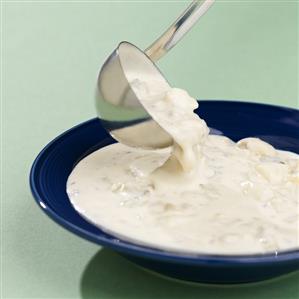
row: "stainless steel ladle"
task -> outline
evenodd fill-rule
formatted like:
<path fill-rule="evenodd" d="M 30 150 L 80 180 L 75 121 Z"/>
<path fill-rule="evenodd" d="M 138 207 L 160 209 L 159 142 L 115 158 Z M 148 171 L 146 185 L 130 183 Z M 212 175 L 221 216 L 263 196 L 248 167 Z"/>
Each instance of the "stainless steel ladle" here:
<path fill-rule="evenodd" d="M 172 140 L 168 133 L 158 125 L 146 111 L 140 102 L 138 97 L 138 93 L 132 83 L 136 79 L 140 80 L 145 82 L 149 80 L 159 81 L 160 85 L 166 90 L 171 87 L 154 63 L 170 50 L 193 26 L 196 22 L 209 8 L 213 4 L 214 0 L 198 0 L 192 2 L 177 20 L 170 26 L 168 30 L 149 47 L 144 52 L 132 44 L 127 42 L 121 42 L 118 46 L 105 62 L 101 69 L 98 77 L 96 93 L 96 104 L 98 115 L 101 120 L 103 125 L 116 140 L 130 146 L 144 148 L 162 148 L 172 145 Z"/>

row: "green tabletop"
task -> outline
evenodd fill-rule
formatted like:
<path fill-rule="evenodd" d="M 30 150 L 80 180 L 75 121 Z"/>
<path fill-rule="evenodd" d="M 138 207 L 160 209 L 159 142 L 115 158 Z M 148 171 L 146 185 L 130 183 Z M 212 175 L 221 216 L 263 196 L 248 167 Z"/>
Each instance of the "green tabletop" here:
<path fill-rule="evenodd" d="M 278 299 L 299 298 L 299 273 L 269 282 L 250 286 L 224 288 L 186 285 L 166 280 L 145 272 L 114 253 L 82 239 L 66 231 L 44 215 L 34 202 L 29 190 L 28 175 L 32 161 L 44 145 L 64 130 L 95 116 L 93 97 L 97 73 L 106 56 L 113 50 L 119 41 L 128 40 L 143 48 L 150 44 L 187 5 L 187 1 L 35 1 L 2 1 L 2 57 L 1 66 L 2 82 L 1 86 L 2 106 L 2 144 L 1 227 L 2 239 L 1 248 L 2 298 L 118 298 L 139 299 L 150 298 L 235 298 Z M 201 99 L 236 99 L 277 104 L 292 107 L 298 107 L 298 23 L 298 1 L 223 1 L 219 0 L 192 31 L 159 64 L 172 85 L 187 89 L 192 95 Z"/>

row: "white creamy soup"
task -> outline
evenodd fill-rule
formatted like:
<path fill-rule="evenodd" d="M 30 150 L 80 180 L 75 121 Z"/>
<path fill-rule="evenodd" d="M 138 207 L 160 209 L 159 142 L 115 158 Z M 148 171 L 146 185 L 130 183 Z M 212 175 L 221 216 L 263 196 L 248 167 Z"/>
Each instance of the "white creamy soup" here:
<path fill-rule="evenodd" d="M 257 138 L 245 138 L 236 143 L 223 136 L 209 135 L 209 130 L 205 122 L 192 112 L 198 105 L 197 101 L 189 96 L 186 91 L 174 88 L 166 91 L 153 92 L 147 85 L 137 82 L 144 107 L 153 118 L 173 139 L 173 148 L 161 150 L 144 150 L 128 147 L 119 143 L 109 145 L 94 152 L 78 163 L 70 175 L 67 184 L 67 192 L 71 202 L 77 211 L 85 218 L 102 229 L 122 239 L 166 250 L 190 253 L 225 254 L 245 254 L 275 252 L 299 248 L 299 155 L 289 152 L 276 150 L 269 144 Z"/>

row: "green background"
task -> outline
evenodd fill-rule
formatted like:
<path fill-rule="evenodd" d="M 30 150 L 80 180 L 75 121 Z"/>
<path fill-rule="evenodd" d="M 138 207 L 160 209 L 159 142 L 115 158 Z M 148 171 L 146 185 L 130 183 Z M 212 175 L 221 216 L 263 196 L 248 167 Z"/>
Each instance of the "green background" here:
<path fill-rule="evenodd" d="M 3 1 L 2 6 L 2 87 L 2 153 L 1 212 L 1 242 L 2 298 L 128 298 L 132 299 L 155 298 L 249 298 L 278 299 L 299 298 L 299 273 L 275 281 L 251 286 L 228 288 L 189 286 L 168 281 L 146 273 L 112 252 L 77 237 L 64 230 L 44 215 L 34 203 L 28 185 L 28 176 L 31 163 L 43 146 L 57 135 L 72 126 L 95 116 L 93 96 L 97 73 L 105 58 L 121 40 L 128 40 L 143 48 L 150 44 L 187 5 L 185 1 L 102 1 Z M 189 34 L 159 64 L 163 72 L 174 86 L 185 88 L 194 96 L 203 99 L 236 99 L 270 103 L 298 108 L 298 1 L 223 1 L 219 0 Z"/>

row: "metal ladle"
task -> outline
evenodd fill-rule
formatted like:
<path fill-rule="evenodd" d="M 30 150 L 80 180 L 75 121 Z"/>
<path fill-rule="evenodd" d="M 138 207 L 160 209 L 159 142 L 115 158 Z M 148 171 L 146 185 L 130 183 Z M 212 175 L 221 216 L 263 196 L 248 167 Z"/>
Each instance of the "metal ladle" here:
<path fill-rule="evenodd" d="M 136 79 L 146 82 L 148 80 L 159 81 L 159 85 L 168 90 L 170 85 L 156 66 L 154 62 L 158 60 L 172 48 L 193 26 L 196 22 L 208 9 L 213 4 L 214 0 L 198 0 L 192 2 L 177 20 L 170 26 L 168 30 L 149 47 L 144 52 L 132 44 L 127 42 L 121 42 L 118 46 L 105 62 L 101 69 L 98 77 L 96 93 L 96 105 L 98 115 L 107 131 L 118 141 L 129 146 L 144 148 L 163 148 L 172 145 L 172 139 L 167 132 L 158 125 L 146 111 L 140 102 L 138 96 L 138 92 L 132 83 Z"/>

